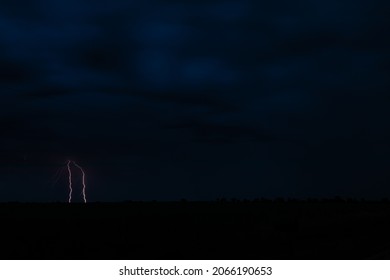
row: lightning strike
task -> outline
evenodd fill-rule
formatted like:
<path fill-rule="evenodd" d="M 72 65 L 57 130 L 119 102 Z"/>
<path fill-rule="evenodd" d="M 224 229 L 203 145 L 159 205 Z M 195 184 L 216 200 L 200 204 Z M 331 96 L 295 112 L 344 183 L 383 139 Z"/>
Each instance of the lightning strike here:
<path fill-rule="evenodd" d="M 68 182 L 69 194 L 68 203 L 71 203 L 72 201 L 72 195 L 73 191 L 72 182 L 72 177 L 73 179 L 71 165 L 72 164 L 78 168 L 81 172 L 82 176 L 82 194 L 84 203 L 88 202 L 87 201 L 86 196 L 86 192 L 85 173 L 82 167 L 79 165 L 74 161 L 68 160 L 66 166 L 67 166 L 68 176 Z"/>
<path fill-rule="evenodd" d="M 82 173 L 82 183 L 83 187 L 82 191 L 84 203 L 88 202 L 87 201 L 86 199 L 86 195 L 85 191 L 86 189 L 85 178 L 85 173 L 81 166 L 80 166 L 76 163 L 73 161 L 73 164 L 78 168 L 79 168 Z"/>
<path fill-rule="evenodd" d="M 68 202 L 71 203 L 72 195 L 72 174 L 70 166 L 71 161 L 69 159 L 67 163 L 68 174 L 69 190 L 69 197 Z"/>

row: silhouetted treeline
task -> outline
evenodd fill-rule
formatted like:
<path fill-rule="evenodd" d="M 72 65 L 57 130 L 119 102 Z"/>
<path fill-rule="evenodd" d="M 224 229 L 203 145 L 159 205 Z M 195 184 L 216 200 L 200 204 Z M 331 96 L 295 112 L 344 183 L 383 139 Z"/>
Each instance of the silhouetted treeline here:
<path fill-rule="evenodd" d="M 107 202 L 97 201 L 89 202 L 85 205 L 113 205 L 117 204 L 140 203 L 196 203 L 390 203 L 390 199 L 388 198 L 375 199 L 357 198 L 349 198 L 336 196 L 331 198 L 309 198 L 305 199 L 291 198 L 286 198 L 280 197 L 271 199 L 269 198 L 240 199 L 236 198 L 219 198 L 215 200 L 211 201 L 200 201 L 185 199 L 184 198 L 178 201 L 159 201 L 155 200 L 149 201 L 131 200 L 127 200 L 116 202 Z M 7 202 L 0 202 L 0 205 L 21 204 L 26 205 L 49 204 L 70 204 L 64 201 L 62 202 L 58 201 L 54 202 L 29 202 L 9 201 Z M 84 204 L 83 202 L 79 202 L 73 203 L 72 201 L 71 205 L 77 205 Z"/>
<path fill-rule="evenodd" d="M 301 200 L 291 199 L 262 199 L 252 200 L 222 199 L 211 202 L 195 202 L 183 200 L 174 202 L 140 201 L 126 201 L 122 203 L 33 203 L 0 203 L 0 219 L 3 244 L 0 253 L 0 259 L 390 259 L 390 203 L 387 199 L 374 201 L 334 198 Z"/>

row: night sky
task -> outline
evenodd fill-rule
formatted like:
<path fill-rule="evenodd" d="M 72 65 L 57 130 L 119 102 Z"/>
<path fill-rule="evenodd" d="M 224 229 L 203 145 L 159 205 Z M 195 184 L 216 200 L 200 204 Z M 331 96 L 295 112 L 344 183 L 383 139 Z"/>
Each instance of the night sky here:
<path fill-rule="evenodd" d="M 44 202 L 67 201 L 67 178 L 55 176 L 68 159 L 76 160 L 87 172 L 88 201 L 159 200 L 213 200 L 219 198 L 328 197 L 377 198 L 390 197 L 390 77 L 390 5 L 388 1 L 331 0 L 283 1 L 191 1 L 112 0 L 108 1 L 65 0 L 14 1 L 2 0 L 0 8 L 0 201 L 21 201 Z M 76 194 L 80 192 L 80 176 L 75 175 Z"/>

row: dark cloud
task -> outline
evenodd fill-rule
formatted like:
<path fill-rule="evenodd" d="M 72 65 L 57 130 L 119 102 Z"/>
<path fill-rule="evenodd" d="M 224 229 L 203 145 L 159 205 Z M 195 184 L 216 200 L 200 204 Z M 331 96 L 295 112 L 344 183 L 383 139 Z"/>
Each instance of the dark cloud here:
<path fill-rule="evenodd" d="M 33 71 L 29 66 L 19 62 L 15 62 L 11 60 L 4 58 L 0 58 L 0 83 L 7 84 L 23 83 L 28 82 L 35 78 L 36 78 L 36 75 Z"/>
<path fill-rule="evenodd" d="M 25 101 L 29 99 L 33 99 L 31 100 L 37 99 L 37 100 L 41 99 L 45 99 L 58 96 L 73 94 L 75 94 L 75 91 L 71 89 L 67 89 L 63 87 L 57 86 L 51 86 L 47 85 L 45 86 L 40 86 L 39 88 L 33 89 L 28 89 L 22 90 L 22 92 L 18 94 L 18 95 L 20 99 Z"/>
<path fill-rule="evenodd" d="M 224 123 L 216 124 L 193 120 L 188 122 L 165 126 L 167 127 L 165 128 L 178 130 L 183 133 L 187 133 L 192 141 L 199 141 L 220 143 L 227 142 L 243 142 L 250 141 L 269 142 L 273 142 L 277 141 L 277 137 L 271 134 L 267 134 L 263 132 L 256 128 L 247 127 L 242 125 L 236 124 L 230 124 Z"/>
<path fill-rule="evenodd" d="M 385 171 L 389 165 L 388 99 L 390 59 L 388 31 L 390 22 L 386 13 L 390 5 L 382 1 L 305 1 L 299 4 L 288 1 L 263 3 L 252 1 L 110 1 L 41 1 L 3 1 L 0 5 L 0 154 L 1 160 L 0 181 L 12 185 L 11 174 L 23 174 L 42 187 L 46 170 L 34 168 L 34 164 L 59 167 L 69 156 L 86 164 L 96 177 L 96 199 L 122 199 L 124 195 L 138 197 L 154 194 L 161 198 L 184 196 L 203 198 L 225 194 L 243 196 L 243 190 L 249 195 L 319 195 L 355 194 L 371 196 L 369 181 L 375 182 L 377 193 L 388 194 L 384 187 L 388 182 Z M 161 184 L 170 185 L 170 189 L 163 193 L 157 186 Z M 30 166 L 10 171 L 6 166 Z M 4 187 L 0 194 L 6 201 L 8 192 Z M 112 186 L 112 192 L 123 195 L 111 195 L 106 185 Z M 137 189 L 128 188 L 130 180 Z M 109 184 L 114 176 L 117 184 Z"/>
<path fill-rule="evenodd" d="M 80 64 L 98 71 L 114 71 L 119 70 L 125 66 L 125 62 L 123 61 L 123 57 L 124 51 L 111 46 L 105 46 L 99 42 L 94 47 L 90 47 L 80 51 L 80 53 L 75 57 Z"/>

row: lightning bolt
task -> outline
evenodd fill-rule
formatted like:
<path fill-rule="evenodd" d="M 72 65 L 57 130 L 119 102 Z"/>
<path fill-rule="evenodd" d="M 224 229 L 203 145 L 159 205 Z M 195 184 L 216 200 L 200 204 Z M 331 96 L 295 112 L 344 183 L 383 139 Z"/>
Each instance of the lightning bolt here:
<path fill-rule="evenodd" d="M 82 190 L 83 200 L 85 204 L 87 202 L 86 195 L 86 187 L 85 178 L 86 176 L 84 171 L 83 168 L 74 161 L 68 160 L 66 166 L 67 166 L 68 174 L 68 182 L 69 194 L 68 203 L 71 203 L 73 190 L 72 185 L 72 175 L 71 164 L 73 163 L 74 167 L 75 166 L 81 171 L 82 175 L 82 186 L 83 186 Z"/>
<path fill-rule="evenodd" d="M 67 165 L 68 173 L 69 189 L 69 197 L 68 202 L 71 203 L 72 193 L 73 189 L 72 188 L 72 174 L 70 166 L 71 162 L 72 161 L 68 160 Z"/>
<path fill-rule="evenodd" d="M 81 166 L 80 166 L 76 163 L 73 161 L 73 164 L 78 168 L 79 168 L 82 173 L 82 183 L 83 187 L 82 191 L 84 203 L 88 202 L 87 201 L 86 199 L 86 195 L 85 191 L 86 189 L 85 178 L 85 173 Z"/>

